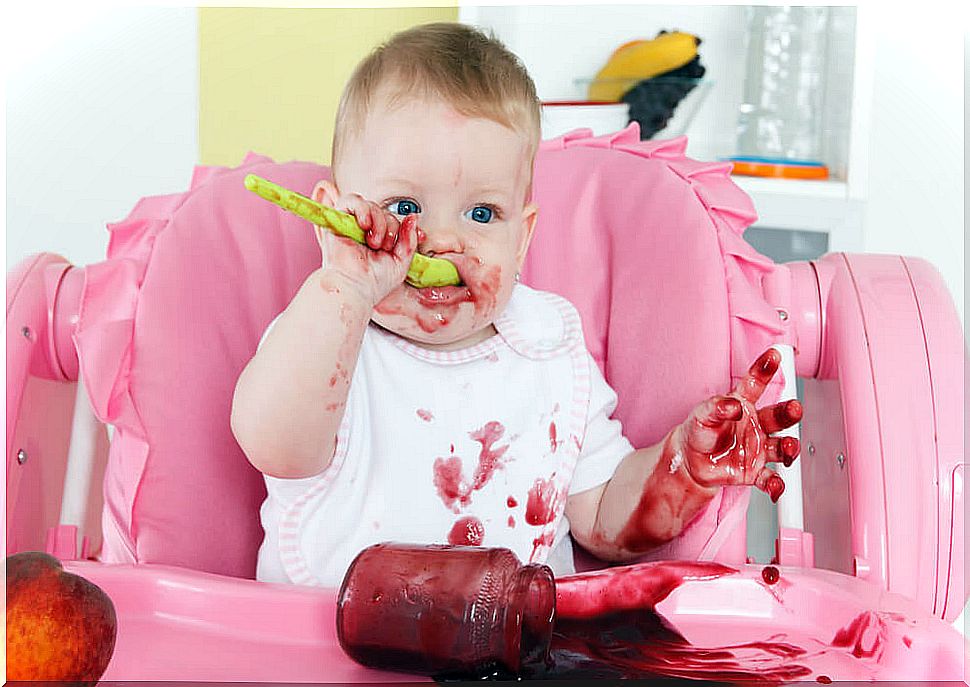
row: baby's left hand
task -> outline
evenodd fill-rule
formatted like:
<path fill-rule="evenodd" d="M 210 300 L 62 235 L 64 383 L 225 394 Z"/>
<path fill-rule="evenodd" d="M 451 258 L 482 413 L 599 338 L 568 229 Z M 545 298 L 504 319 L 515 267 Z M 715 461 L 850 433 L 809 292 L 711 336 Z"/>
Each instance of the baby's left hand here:
<path fill-rule="evenodd" d="M 755 405 L 779 366 L 782 357 L 776 349 L 769 349 L 760 356 L 734 390 L 726 396 L 715 396 L 697 406 L 685 422 L 676 429 L 674 437 L 676 450 L 683 459 L 683 465 L 696 483 L 703 487 L 734 485 L 753 485 L 767 493 L 776 502 L 786 488 L 781 477 L 766 466 L 766 462 L 782 462 L 788 467 L 800 453 L 799 440 L 793 437 L 769 437 L 774 433 L 796 424 L 802 418 L 802 405 L 795 399 L 755 410 Z"/>

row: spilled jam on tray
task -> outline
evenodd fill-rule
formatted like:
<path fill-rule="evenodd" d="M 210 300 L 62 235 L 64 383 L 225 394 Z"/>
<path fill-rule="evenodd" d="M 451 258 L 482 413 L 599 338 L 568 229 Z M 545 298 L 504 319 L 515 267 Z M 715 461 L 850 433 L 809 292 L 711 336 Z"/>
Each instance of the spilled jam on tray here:
<path fill-rule="evenodd" d="M 649 564 L 560 579 L 557 591 L 557 616 L 548 658 L 543 664 L 527 666 L 517 677 L 497 671 L 475 677 L 489 679 L 642 679 L 661 680 L 668 684 L 723 684 L 746 683 L 775 685 L 810 678 L 812 671 L 798 661 L 807 651 L 791 643 L 771 640 L 724 645 L 720 647 L 698 647 L 691 644 L 656 612 L 654 607 L 685 581 L 718 578 L 738 571 L 715 563 L 686 562 Z"/>

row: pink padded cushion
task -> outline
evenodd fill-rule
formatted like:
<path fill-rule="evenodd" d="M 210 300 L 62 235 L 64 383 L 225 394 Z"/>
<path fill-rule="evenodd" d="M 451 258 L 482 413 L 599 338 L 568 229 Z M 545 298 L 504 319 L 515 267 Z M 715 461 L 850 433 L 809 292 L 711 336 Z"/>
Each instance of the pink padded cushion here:
<path fill-rule="evenodd" d="M 233 576 L 254 577 L 257 549 L 262 539 L 257 510 L 266 493 L 260 475 L 248 463 L 231 434 L 229 419 L 234 384 L 268 323 L 285 307 L 306 275 L 320 264 L 319 247 L 307 223 L 244 190 L 243 177 L 251 172 L 307 194 L 317 180 L 330 176 L 327 168 L 304 162 L 278 163 L 250 154 L 239 168 L 196 168 L 190 190 L 184 193 L 142 199 L 126 219 L 110 226 L 111 236 L 107 261 L 89 266 L 76 339 L 83 378 L 99 418 L 116 426 L 105 479 L 104 542 L 102 558 L 109 562 L 147 562 L 177 565 Z"/>
<path fill-rule="evenodd" d="M 574 303 L 581 314 L 588 348 L 619 397 L 615 416 L 622 421 L 626 435 L 637 448 L 655 444 L 702 399 L 728 391 L 759 354 L 782 337 L 777 314 L 762 297 L 762 278 L 776 266 L 740 238 L 745 228 L 757 218 L 750 200 L 730 179 L 730 164 L 693 161 L 685 156 L 686 138 L 640 142 L 636 123 L 623 131 L 597 138 L 585 129 L 542 143 L 535 167 L 534 199 L 540 210 L 537 228 L 521 276 L 533 287 L 560 293 Z M 740 527 L 741 544 L 748 489 L 725 489 L 677 540 L 650 553 L 649 559 L 696 559 L 705 551 L 714 556 L 723 540 L 713 541 L 714 533 L 727 517 L 731 528 Z M 781 385 L 776 383 L 762 401 L 777 398 Z M 744 562 L 743 547 L 732 552 L 733 562 Z"/>

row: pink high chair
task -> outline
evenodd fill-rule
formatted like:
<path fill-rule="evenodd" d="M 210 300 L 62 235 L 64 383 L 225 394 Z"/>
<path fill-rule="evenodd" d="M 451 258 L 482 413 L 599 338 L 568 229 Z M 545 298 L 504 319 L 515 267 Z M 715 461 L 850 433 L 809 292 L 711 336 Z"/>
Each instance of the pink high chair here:
<path fill-rule="evenodd" d="M 760 352 L 773 345 L 783 353 L 783 370 L 763 402 L 793 396 L 796 375 L 805 379 L 802 456 L 785 475 L 776 556 L 781 579 L 772 585 L 745 558 L 746 489 L 725 489 L 679 538 L 646 559 L 718 561 L 738 571 L 716 579 L 684 581 L 657 608 L 695 646 L 722 646 L 728 626 L 732 645 L 780 636 L 808 651 L 802 661 L 816 679 L 963 680 L 967 643 L 950 625 L 968 599 L 964 560 L 964 341 L 956 311 L 937 271 L 923 260 L 893 256 L 830 254 L 816 261 L 777 265 L 745 244 L 741 234 L 756 217 L 751 201 L 729 178 L 729 166 L 685 158 L 686 139 L 641 142 L 634 127 L 598 138 L 585 129 L 541 144 L 534 184 L 541 219 L 522 275 L 525 284 L 566 295 L 580 310 L 589 349 L 620 397 L 616 414 L 635 446 L 656 442 L 701 399 L 729 390 Z M 7 553 L 46 549 L 106 590 L 117 607 L 120 634 L 104 680 L 372 682 L 412 679 L 359 667 L 344 655 L 335 640 L 335 590 L 263 584 L 253 580 L 261 532 L 257 513 L 265 489 L 231 436 L 228 417 L 234 383 L 265 328 L 320 259 L 308 224 L 245 191 L 242 180 L 250 172 L 306 194 L 329 169 L 306 162 L 277 163 L 251 153 L 238 168 L 199 167 L 185 193 L 141 199 L 126 219 L 113 225 L 106 261 L 80 268 L 51 253 L 28 257 L 7 276 Z M 583 570 L 604 566 L 580 552 L 576 562 Z"/>

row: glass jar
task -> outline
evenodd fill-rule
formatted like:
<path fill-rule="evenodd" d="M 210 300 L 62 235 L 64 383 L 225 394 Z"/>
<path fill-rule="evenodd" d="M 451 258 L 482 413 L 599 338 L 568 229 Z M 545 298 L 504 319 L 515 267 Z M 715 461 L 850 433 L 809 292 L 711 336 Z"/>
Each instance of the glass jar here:
<path fill-rule="evenodd" d="M 336 619 L 338 640 L 346 653 L 358 663 L 375 668 L 433 676 L 474 677 L 505 673 L 518 674 L 523 666 L 546 660 L 555 612 L 555 584 L 552 570 L 544 565 L 522 565 L 512 551 L 502 548 L 384 543 L 365 548 L 349 566 L 339 593 Z"/>

